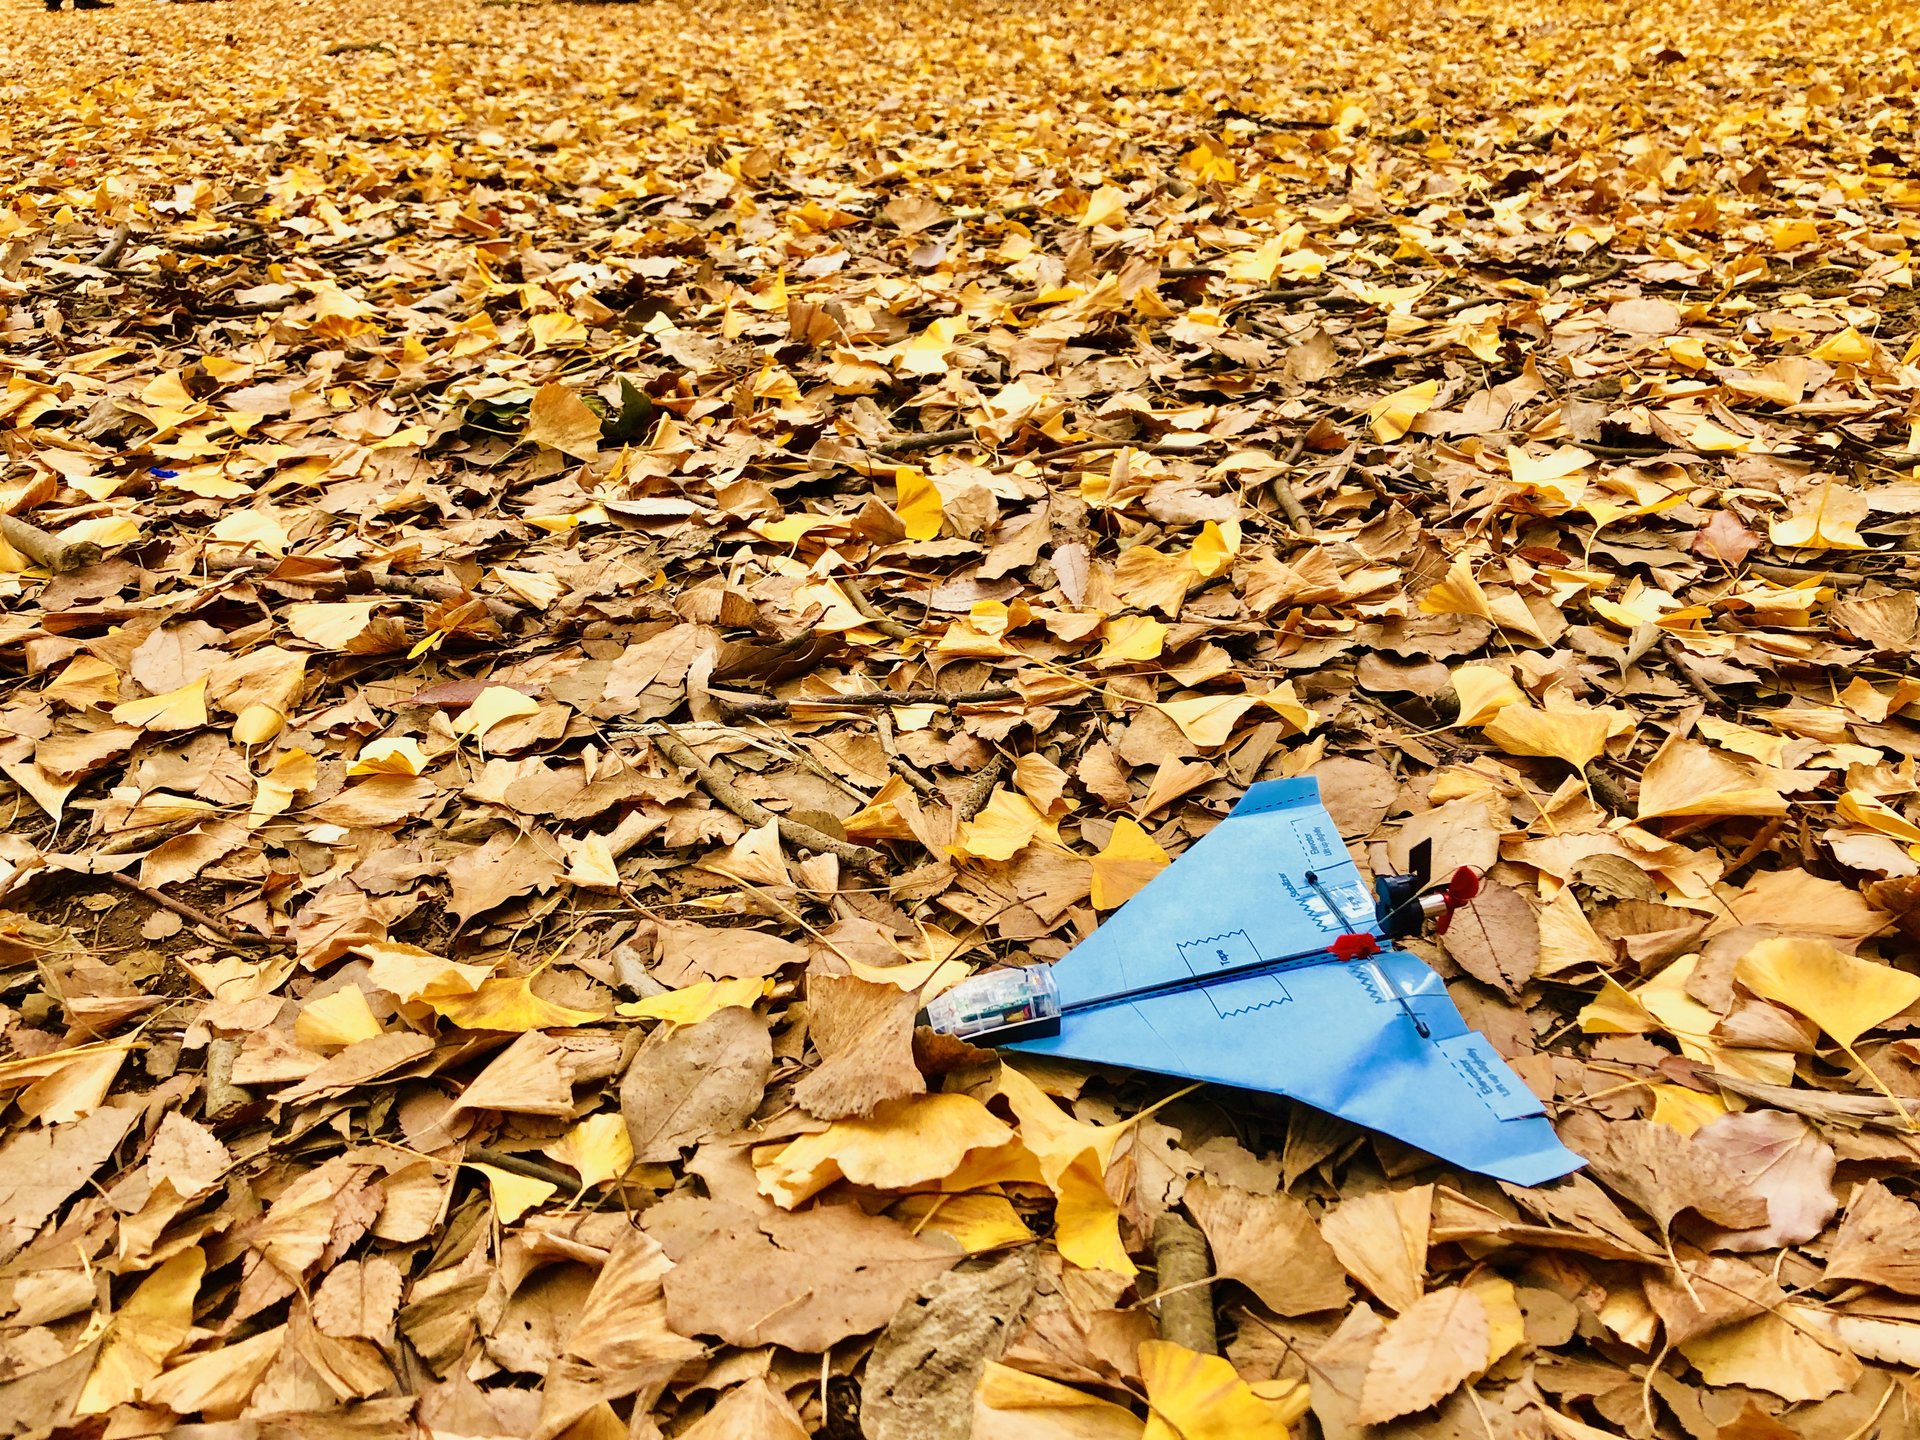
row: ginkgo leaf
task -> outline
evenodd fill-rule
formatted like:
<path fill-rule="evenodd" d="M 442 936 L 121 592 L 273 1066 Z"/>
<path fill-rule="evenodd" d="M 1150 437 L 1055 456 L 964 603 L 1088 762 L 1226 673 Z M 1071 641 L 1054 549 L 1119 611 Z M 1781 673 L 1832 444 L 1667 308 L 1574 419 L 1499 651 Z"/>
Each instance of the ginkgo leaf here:
<path fill-rule="evenodd" d="M 358 944 L 354 951 L 370 961 L 368 979 L 373 985 L 406 1003 L 474 994 L 491 976 L 493 967 L 453 962 L 418 947 L 397 942 L 380 941 Z"/>
<path fill-rule="evenodd" d="M 1202 579 L 1212 579 L 1229 571 L 1240 551 L 1241 534 L 1238 520 L 1229 520 L 1224 525 L 1208 519 L 1203 525 L 1201 533 L 1190 548 L 1187 558 L 1189 564 Z"/>
<path fill-rule="evenodd" d="M 939 535 L 943 524 L 944 512 L 940 493 L 921 470 L 911 467 L 898 467 L 895 472 L 896 494 L 895 507 L 909 540 L 931 540 Z"/>
<path fill-rule="evenodd" d="M 1638 801 L 1638 814 L 1641 819 L 1672 816 L 1719 815 L 1773 816 L 1787 814 L 1788 804 L 1762 768 L 1718 753 L 1697 741 L 1670 739 L 1644 767 Z"/>
<path fill-rule="evenodd" d="M 419 998 L 443 1018 L 464 1029 L 523 1033 L 535 1029 L 570 1028 L 607 1018 L 604 1014 L 576 1009 L 544 999 L 531 990 L 532 975 L 488 979 L 470 994 L 423 995 Z"/>
<path fill-rule="evenodd" d="M 1148 615 L 1126 615 L 1105 620 L 1100 630 L 1104 646 L 1095 658 L 1095 663 L 1102 666 L 1154 660 L 1161 655 L 1168 632 L 1168 626 Z"/>
<path fill-rule="evenodd" d="M 1781 937 L 1760 942 L 1739 958 L 1734 976 L 1756 995 L 1783 1005 L 1807 1017 L 1842 1046 L 1851 1047 L 1861 1036 L 1920 1001 L 1920 975 L 1845 954 L 1824 939 Z"/>
<path fill-rule="evenodd" d="M 317 760 L 306 751 L 296 748 L 281 753 L 268 773 L 257 778 L 255 795 L 250 811 L 250 822 L 257 823 L 283 813 L 291 807 L 296 796 L 315 787 L 320 779 Z"/>
<path fill-rule="evenodd" d="M 538 714 L 539 702 L 512 687 L 490 685 L 483 689 L 474 700 L 452 723 L 453 733 L 463 736 L 472 736 L 483 744 L 488 731 L 507 720 Z"/>
<path fill-rule="evenodd" d="M 1581 770 L 1604 753 L 1610 738 L 1632 732 L 1633 722 L 1625 710 L 1607 707 L 1590 707 L 1553 696 L 1544 707 L 1513 703 L 1500 708 L 1482 727 L 1482 734 L 1511 756 L 1556 757 Z"/>
<path fill-rule="evenodd" d="M 1033 1236 L 1010 1201 L 1004 1195 L 972 1193 L 964 1194 L 911 1194 L 890 1209 L 889 1213 L 909 1226 L 917 1234 L 938 1234 L 950 1237 L 966 1254 L 980 1254 L 1032 1242 Z"/>
<path fill-rule="evenodd" d="M 634 1164 L 634 1151 L 625 1120 L 618 1112 L 604 1112 L 589 1117 L 573 1127 L 556 1142 L 546 1147 L 547 1155 L 579 1174 L 582 1192 L 596 1185 L 617 1180 L 627 1174 Z"/>
<path fill-rule="evenodd" d="M 972 1433 L 983 1438 L 1004 1436 L 1006 1440 L 1143 1440 L 1143 1422 L 1122 1406 L 1056 1381 L 990 1360 L 984 1367 L 973 1397 Z"/>
<path fill-rule="evenodd" d="M 676 1025 L 694 1025 L 720 1010 L 733 1007 L 752 1008 L 771 988 L 771 983 L 755 977 L 700 981 L 635 1002 L 621 1003 L 615 1012 L 623 1018 L 636 1019 L 650 1018 Z"/>
<path fill-rule="evenodd" d="M 294 1038 L 299 1044 L 316 1049 L 340 1048 L 383 1033 L 383 1028 L 372 1012 L 364 992 L 355 984 L 345 984 L 329 994 L 307 1002 L 301 1009 L 294 1026 Z"/>
<path fill-rule="evenodd" d="M 1439 384 L 1438 380 L 1426 380 L 1392 393 L 1376 401 L 1367 409 L 1367 416 L 1375 439 L 1383 443 L 1398 440 L 1406 434 L 1415 420 L 1432 406 L 1438 396 Z"/>
<path fill-rule="evenodd" d="M 1149 1340 L 1137 1348 L 1140 1371 L 1152 1415 L 1162 1421 L 1178 1440 L 1289 1440 L 1290 1426 L 1305 1414 L 1309 1403 L 1309 1385 L 1297 1381 L 1274 1382 L 1257 1387 L 1244 1380 L 1231 1362 L 1221 1356 L 1198 1353 L 1170 1340 Z M 1151 1423 L 1147 1435 L 1155 1435 Z"/>
<path fill-rule="evenodd" d="M 1875 352 L 1873 342 L 1854 327 L 1850 325 L 1843 330 L 1833 335 L 1809 352 L 1811 358 L 1831 363 L 1852 364 L 1866 364 L 1872 360 Z"/>
<path fill-rule="evenodd" d="M 206 703 L 207 679 L 203 677 L 170 691 L 144 699 L 125 702 L 114 707 L 111 714 L 116 723 L 153 731 L 175 731 L 197 729 L 208 725 L 208 712 Z"/>
<path fill-rule="evenodd" d="M 525 438 L 580 460 L 590 460 L 597 456 L 603 431 L 600 417 L 570 388 L 558 381 L 540 386 L 530 404 Z"/>
<path fill-rule="evenodd" d="M 417 740 L 410 737 L 382 737 L 363 746 L 346 773 L 351 777 L 366 775 L 396 775 L 412 777 L 423 774 L 431 762 Z"/>
<path fill-rule="evenodd" d="M 973 819 L 961 823 L 949 852 L 959 858 L 1006 861 L 1043 834 L 1052 831 L 1049 822 L 1025 795 L 1002 786 L 995 788 L 988 802 Z"/>
<path fill-rule="evenodd" d="M 1491 619 L 1493 615 L 1489 600 L 1466 561 L 1454 560 L 1441 581 L 1427 589 L 1420 599 L 1418 609 L 1425 614 L 1465 614 Z"/>
<path fill-rule="evenodd" d="M 1357 1416 L 1362 1424 L 1378 1424 L 1430 1407 L 1486 1367 L 1492 1339 L 1491 1323 L 1482 1300 L 1472 1290 L 1453 1285 L 1424 1295 L 1388 1325 L 1368 1362 Z"/>
<path fill-rule="evenodd" d="M 1483 725 L 1507 705 L 1526 702 L 1526 694 L 1506 671 L 1487 665 L 1463 665 L 1454 670 L 1449 678 L 1459 705 L 1459 714 L 1454 724 L 1460 726 Z"/>
<path fill-rule="evenodd" d="M 207 1263 L 204 1252 L 196 1247 L 181 1251 L 149 1273 L 108 1323 L 105 1339 L 75 1403 L 75 1413 L 83 1416 L 101 1414 L 139 1399 L 144 1387 L 161 1374 L 167 1362 L 186 1345 L 193 1329 L 193 1311 Z"/>
<path fill-rule="evenodd" d="M 1171 863 L 1165 851 L 1130 817 L 1121 817 L 1115 824 L 1107 843 L 1092 862 L 1091 902 L 1097 910 L 1106 910 L 1122 905 Z"/>
<path fill-rule="evenodd" d="M 759 1191 L 789 1210 L 841 1178 L 878 1189 L 899 1190 L 943 1180 L 959 1167 L 970 1151 L 1001 1146 L 1012 1140 L 1015 1132 L 972 1097 L 948 1092 L 903 1097 L 883 1102 L 868 1115 L 836 1121 L 818 1133 L 800 1136 L 759 1165 Z"/>
<path fill-rule="evenodd" d="M 1077 223 L 1088 228 L 1099 225 L 1110 225 L 1127 218 L 1127 192 L 1113 186 L 1102 186 L 1089 197 L 1087 206 Z"/>
<path fill-rule="evenodd" d="M 497 1219 L 504 1224 L 509 1224 L 519 1219 L 529 1211 L 544 1204 L 558 1193 L 558 1187 L 550 1182 L 512 1172 L 484 1163 L 466 1162 L 466 1168 L 479 1172 L 486 1180 Z"/>
<path fill-rule="evenodd" d="M 1769 538 L 1775 546 L 1823 550 L 1862 550 L 1870 548 L 1856 527 L 1869 515 L 1870 506 L 1866 493 L 1829 482 L 1800 497 L 1787 516 L 1773 521 L 1769 526 Z"/>
<path fill-rule="evenodd" d="M 1562 511 L 1578 505 L 1586 493 L 1586 473 L 1596 464 L 1596 457 L 1589 452 L 1575 447 L 1561 447 L 1542 456 L 1534 456 L 1516 446 L 1509 445 L 1505 456 L 1514 485 L 1521 493 L 1547 500 L 1552 511 Z"/>
<path fill-rule="evenodd" d="M 1257 697 L 1241 694 L 1237 695 L 1202 696 L 1159 703 L 1156 708 L 1176 725 L 1188 740 L 1202 750 L 1215 749 L 1227 742 L 1237 722 L 1259 702 Z"/>

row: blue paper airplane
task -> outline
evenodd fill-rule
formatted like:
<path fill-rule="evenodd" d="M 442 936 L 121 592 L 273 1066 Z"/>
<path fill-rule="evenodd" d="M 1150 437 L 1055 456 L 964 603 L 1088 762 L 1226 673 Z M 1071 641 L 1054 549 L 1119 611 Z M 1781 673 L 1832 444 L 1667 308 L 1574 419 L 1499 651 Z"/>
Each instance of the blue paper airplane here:
<path fill-rule="evenodd" d="M 1466 1169 L 1522 1185 L 1542 1184 L 1580 1167 L 1582 1159 L 1560 1144 L 1542 1106 L 1481 1035 L 1467 1027 L 1435 972 L 1389 939 L 1375 902 L 1323 806 L 1314 778 L 1255 784 L 1228 816 L 1054 966 L 979 975 L 930 1003 L 927 1016 L 935 1028 L 1032 1053 L 1125 1066 L 1287 1096 L 1404 1142 Z"/>

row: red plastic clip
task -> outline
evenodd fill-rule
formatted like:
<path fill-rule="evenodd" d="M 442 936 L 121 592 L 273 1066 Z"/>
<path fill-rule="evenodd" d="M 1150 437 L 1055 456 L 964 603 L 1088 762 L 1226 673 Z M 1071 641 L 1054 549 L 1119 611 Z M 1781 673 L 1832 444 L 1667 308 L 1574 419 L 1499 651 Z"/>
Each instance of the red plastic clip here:
<path fill-rule="evenodd" d="M 1372 935 L 1364 933 L 1348 933 L 1337 937 L 1330 948 L 1333 955 L 1340 961 L 1350 962 L 1372 957 L 1380 953 L 1380 946 Z"/>

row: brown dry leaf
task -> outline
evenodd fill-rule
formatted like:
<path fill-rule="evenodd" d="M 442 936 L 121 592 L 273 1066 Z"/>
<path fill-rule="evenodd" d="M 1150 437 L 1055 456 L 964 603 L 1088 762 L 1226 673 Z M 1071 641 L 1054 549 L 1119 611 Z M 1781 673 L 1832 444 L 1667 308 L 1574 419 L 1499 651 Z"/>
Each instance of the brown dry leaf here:
<path fill-rule="evenodd" d="M 1387 1324 L 1367 1364 L 1357 1418 L 1362 1425 L 1377 1424 L 1430 1407 L 1487 1366 L 1491 1332 L 1487 1310 L 1477 1293 L 1461 1287 L 1447 1287 L 1428 1293 Z"/>
<path fill-rule="evenodd" d="M 1539 968 L 1542 949 L 1540 920 L 1531 902 L 1513 888 L 1495 883 L 1483 886 L 1475 898 L 1456 912 L 1443 941 L 1447 952 L 1468 974 L 1515 997 Z"/>
<path fill-rule="evenodd" d="M 712 1334 L 733 1345 L 777 1344 L 816 1353 L 849 1337 L 880 1329 L 912 1294 L 958 1261 L 959 1254 L 919 1240 L 894 1222 L 862 1214 L 855 1206 L 826 1205 L 808 1211 L 755 1217 L 734 1211 L 710 1236 L 683 1255 L 664 1279 L 668 1316 L 674 1331 L 690 1337 Z M 755 1282 L 743 1287 L 739 1277 L 751 1274 Z"/>
<path fill-rule="evenodd" d="M 1655 1221 L 1662 1232 L 1668 1232 L 1681 1212 L 1692 1211 L 1725 1229 L 1750 1229 L 1768 1224 L 1769 1205 L 1752 1180 L 1743 1183 L 1735 1169 L 1708 1145 L 1696 1149 L 1689 1138 L 1669 1126 L 1651 1121 L 1602 1122 L 1592 1114 L 1579 1114 L 1562 1123 L 1561 1134 L 1588 1159 L 1594 1173 Z"/>
<path fill-rule="evenodd" d="M 1283 1316 L 1303 1315 L 1344 1305 L 1350 1297 L 1340 1262 L 1302 1203 L 1284 1194 L 1260 1195 L 1200 1178 L 1188 1184 L 1182 1201 L 1207 1236 L 1217 1273 L 1248 1285 L 1267 1308 Z"/>
<path fill-rule="evenodd" d="M 1860 1280 L 1908 1295 L 1920 1295 L 1920 1207 L 1897 1196 L 1878 1180 L 1869 1180 L 1853 1192 L 1826 1256 L 1826 1274 L 1831 1278 Z"/>
<path fill-rule="evenodd" d="M 766 1019 L 748 1008 L 727 1007 L 690 1026 L 664 1026 L 654 1032 L 636 1054 L 621 1082 L 621 1106 L 637 1160 L 644 1162 L 677 1161 L 686 1148 L 710 1136 L 732 1132 L 757 1110 L 772 1070 L 773 1054 Z"/>
<path fill-rule="evenodd" d="M 915 994 L 889 984 L 872 983 L 855 977 L 812 974 L 807 983 L 809 1035 L 822 1058 L 819 1065 L 793 1088 L 794 1101 L 810 1113 L 828 1120 L 867 1115 L 880 1103 L 925 1092 L 926 1082 L 913 1062 L 913 1027 L 920 1000 Z"/>
<path fill-rule="evenodd" d="M 1690 1149 L 1717 1157 L 1740 1185 L 1765 1199 L 1769 1211 L 1766 1225 L 1746 1230 L 1716 1230 L 1700 1240 L 1709 1249 L 1747 1252 L 1804 1244 L 1822 1233 L 1840 1206 L 1832 1185 L 1837 1161 L 1833 1147 L 1800 1118 L 1776 1111 L 1752 1110 L 1711 1121 L 1692 1133 Z"/>
<path fill-rule="evenodd" d="M 1343 1200 L 1323 1217 L 1319 1230 L 1347 1272 L 1393 1312 L 1405 1312 L 1424 1294 L 1434 1186 L 1425 1185 L 1393 1190 L 1378 1190 Z"/>

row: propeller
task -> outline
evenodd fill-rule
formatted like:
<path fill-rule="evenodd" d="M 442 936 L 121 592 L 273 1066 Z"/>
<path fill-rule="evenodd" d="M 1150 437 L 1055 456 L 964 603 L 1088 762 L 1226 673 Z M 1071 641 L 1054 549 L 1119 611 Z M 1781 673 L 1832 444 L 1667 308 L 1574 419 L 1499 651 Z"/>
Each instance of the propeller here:
<path fill-rule="evenodd" d="M 1481 891 L 1480 872 L 1469 866 L 1458 867 L 1443 888 L 1435 889 L 1432 871 L 1433 843 L 1430 837 L 1419 842 L 1409 850 L 1409 872 L 1403 875 L 1383 876 L 1376 881 L 1379 913 L 1384 931 L 1394 939 L 1416 933 L 1426 921 L 1432 921 L 1436 934 L 1445 934 L 1455 912 L 1473 901 Z"/>

